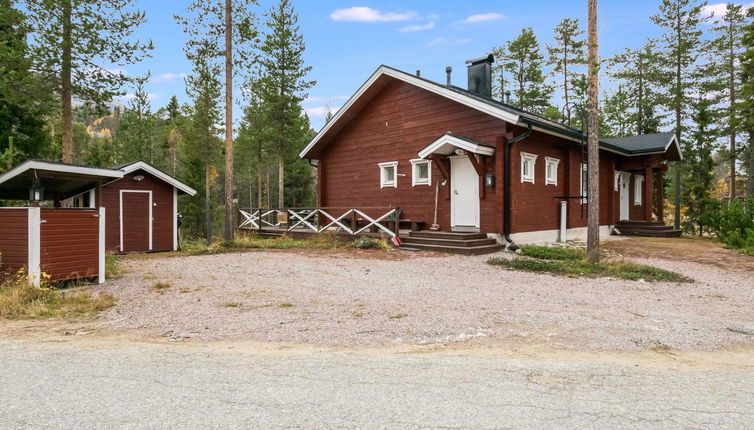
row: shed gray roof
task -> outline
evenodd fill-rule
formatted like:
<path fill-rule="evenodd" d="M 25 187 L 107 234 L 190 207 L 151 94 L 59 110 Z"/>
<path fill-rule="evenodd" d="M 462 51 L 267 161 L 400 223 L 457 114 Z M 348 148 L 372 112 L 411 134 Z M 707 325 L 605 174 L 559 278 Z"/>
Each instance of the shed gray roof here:
<path fill-rule="evenodd" d="M 657 133 L 615 138 L 604 138 L 600 140 L 605 144 L 617 147 L 633 154 L 639 154 L 651 152 L 665 151 L 675 140 L 675 132 L 664 132 L 662 133 Z"/>

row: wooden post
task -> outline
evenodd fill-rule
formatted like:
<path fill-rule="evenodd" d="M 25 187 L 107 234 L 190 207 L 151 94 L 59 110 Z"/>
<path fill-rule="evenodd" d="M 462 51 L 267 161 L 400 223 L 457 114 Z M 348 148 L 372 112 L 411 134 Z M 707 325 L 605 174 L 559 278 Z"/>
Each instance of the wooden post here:
<path fill-rule="evenodd" d="M 320 207 L 326 207 L 325 192 L 325 165 L 324 161 L 320 159 L 317 165 L 317 205 Z"/>
<path fill-rule="evenodd" d="M 644 203 L 645 219 L 648 223 L 652 221 L 652 189 L 653 185 L 652 176 L 652 167 L 646 167 L 644 177 Z"/>
<path fill-rule="evenodd" d="M 656 182 L 657 204 L 657 211 L 658 221 L 664 222 L 664 173 L 663 169 L 658 169 L 656 176 Z"/>
<path fill-rule="evenodd" d="M 97 183 L 95 189 L 95 203 L 94 207 L 97 208 L 102 207 L 102 185 L 101 181 L 97 181 Z"/>
<path fill-rule="evenodd" d="M 614 184 L 615 184 L 615 177 L 616 171 L 615 167 L 616 163 L 614 158 L 612 158 L 610 164 L 610 178 L 612 186 L 609 187 L 608 200 L 609 207 L 608 208 L 609 220 L 608 224 L 614 224 L 616 220 L 615 211 L 615 198 L 616 192 Z"/>
<path fill-rule="evenodd" d="M 496 231 L 501 234 L 503 233 L 503 186 L 504 166 L 504 162 L 503 158 L 504 154 L 504 148 L 506 141 L 504 136 L 496 137 L 495 146 L 495 175 L 496 215 Z"/>

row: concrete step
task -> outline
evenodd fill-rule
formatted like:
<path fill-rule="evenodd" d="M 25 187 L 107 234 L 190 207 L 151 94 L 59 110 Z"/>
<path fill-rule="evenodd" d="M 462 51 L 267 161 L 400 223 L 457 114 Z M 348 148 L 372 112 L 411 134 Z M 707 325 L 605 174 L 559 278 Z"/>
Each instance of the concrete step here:
<path fill-rule="evenodd" d="M 680 230 L 675 230 L 671 228 L 658 230 L 658 229 L 627 228 L 620 228 L 616 227 L 614 234 L 629 236 L 656 237 L 680 237 L 683 232 Z"/>
<path fill-rule="evenodd" d="M 620 225 L 627 226 L 666 226 L 665 222 L 655 221 L 648 222 L 640 220 L 625 220 L 623 221 L 619 221 L 615 224 L 616 226 Z"/>
<path fill-rule="evenodd" d="M 418 245 L 422 244 L 429 245 L 437 245 L 452 246 L 467 247 L 476 246 L 493 245 L 497 243 L 495 239 L 486 238 L 480 239 L 470 239 L 466 240 L 433 238 L 423 237 L 416 237 L 411 236 L 402 238 L 402 243 L 409 245 Z"/>
<path fill-rule="evenodd" d="M 416 244 L 411 244 L 410 247 L 424 250 L 457 254 L 468 255 L 477 255 L 495 252 L 503 249 L 505 245 L 496 244 L 492 245 L 472 246 L 456 246 L 438 245 Z"/>
<path fill-rule="evenodd" d="M 425 230 L 420 230 L 422 231 L 410 232 L 408 237 L 431 238 L 453 240 L 463 240 L 486 239 L 487 235 L 483 233 L 475 233 L 471 232 L 467 233 L 463 232 L 449 232 Z"/>

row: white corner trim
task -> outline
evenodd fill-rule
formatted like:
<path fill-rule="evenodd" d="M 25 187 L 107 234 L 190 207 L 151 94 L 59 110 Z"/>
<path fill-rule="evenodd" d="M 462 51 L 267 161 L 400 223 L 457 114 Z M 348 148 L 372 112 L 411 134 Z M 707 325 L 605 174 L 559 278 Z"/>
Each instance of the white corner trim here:
<path fill-rule="evenodd" d="M 545 185 L 553 185 L 557 186 L 558 180 L 558 168 L 560 159 L 545 156 Z M 552 165 L 552 172 L 554 177 L 548 176 L 548 167 Z"/>
<path fill-rule="evenodd" d="M 143 170 L 165 182 L 179 189 L 189 195 L 194 196 L 197 192 L 196 190 L 175 178 L 143 161 L 138 161 L 122 168 L 121 171 L 125 174 L 129 174 L 137 170 Z"/>
<path fill-rule="evenodd" d="M 412 187 L 419 186 L 431 186 L 432 180 L 432 160 L 420 159 L 413 159 L 409 160 L 412 166 Z M 428 176 L 427 180 L 423 181 L 418 181 L 417 176 L 417 166 L 420 164 L 427 164 L 428 168 Z"/>
<path fill-rule="evenodd" d="M 38 288 L 41 284 L 41 209 L 38 207 L 28 207 L 27 226 L 28 231 L 27 238 L 27 267 L 29 283 Z"/>
<path fill-rule="evenodd" d="M 473 108 L 477 110 L 488 114 L 492 116 L 514 124 L 518 123 L 520 117 L 515 114 L 496 107 L 449 89 L 443 85 L 438 83 L 434 83 L 404 72 L 382 65 L 381 65 L 338 111 L 330 121 L 325 124 L 305 148 L 299 154 L 300 158 L 308 158 L 307 154 L 317 143 L 345 114 L 358 99 L 383 75 L 397 79 Z"/>
<path fill-rule="evenodd" d="M 476 144 L 449 134 L 444 134 L 418 152 L 418 156 L 423 159 L 439 150 L 447 145 L 480 155 L 491 156 L 495 154 L 495 148 L 489 147 L 485 145 Z M 443 155 L 449 155 L 453 152 L 444 151 Z"/>
<path fill-rule="evenodd" d="M 521 165 L 520 174 L 522 183 L 526 182 L 534 184 L 536 176 L 536 162 L 538 155 L 525 152 L 520 152 L 520 159 Z M 524 167 L 526 162 L 531 162 L 531 171 L 529 175 L 524 175 Z"/>
<path fill-rule="evenodd" d="M 122 171 L 102 168 L 85 167 L 66 164 L 46 162 L 35 160 L 28 160 L 0 175 L 0 183 L 3 183 L 29 170 L 38 170 L 94 176 L 98 177 L 121 178 L 125 175 Z"/>
<path fill-rule="evenodd" d="M 384 188 L 389 187 L 397 188 L 398 176 L 397 168 L 398 164 L 398 161 L 393 161 L 387 162 L 378 163 L 380 170 L 380 188 Z M 385 179 L 385 167 L 393 167 L 394 179 L 392 184 L 387 183 Z"/>
<path fill-rule="evenodd" d="M 177 196 L 178 194 L 176 186 L 173 189 L 173 218 L 172 216 L 173 222 L 173 249 L 175 252 L 178 248 L 178 229 L 177 225 L 178 219 L 178 200 Z"/>
<path fill-rule="evenodd" d="M 106 281 L 106 260 L 105 237 L 105 221 L 106 211 L 105 207 L 99 207 L 98 230 L 98 258 L 99 256 L 98 265 L 98 283 L 101 284 Z"/>
<path fill-rule="evenodd" d="M 149 219 L 149 231 L 148 235 L 149 241 L 149 251 L 151 251 L 153 247 L 153 205 L 152 190 L 120 190 L 119 197 L 119 211 L 120 209 L 119 217 L 120 247 L 120 251 L 124 253 L 123 236 L 123 193 L 147 193 L 149 197 L 149 211 L 148 215 Z"/>

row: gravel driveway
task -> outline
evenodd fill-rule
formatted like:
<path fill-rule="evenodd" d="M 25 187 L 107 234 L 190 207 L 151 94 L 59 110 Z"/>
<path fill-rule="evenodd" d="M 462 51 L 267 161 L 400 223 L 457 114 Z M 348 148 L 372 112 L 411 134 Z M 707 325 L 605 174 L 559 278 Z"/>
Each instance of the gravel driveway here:
<path fill-rule="evenodd" d="M 207 339 L 237 338 L 264 341 L 286 341 L 338 346 L 369 346 L 409 343 L 445 345 L 463 342 L 482 345 L 547 345 L 552 348 L 614 350 L 663 349 L 716 349 L 754 341 L 754 336 L 728 331 L 728 327 L 754 325 L 754 275 L 750 272 L 732 272 L 715 266 L 661 259 L 632 260 L 683 273 L 698 281 L 692 284 L 650 283 L 609 279 L 575 279 L 508 271 L 484 263 L 489 256 L 472 257 L 411 254 L 405 258 L 388 260 L 341 253 L 313 253 L 264 251 L 202 256 L 125 258 L 126 275 L 97 288 L 116 295 L 119 303 L 103 315 L 117 329 L 135 330 L 142 335 Z M 168 283 L 161 289 L 154 287 L 159 282 Z"/>

